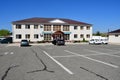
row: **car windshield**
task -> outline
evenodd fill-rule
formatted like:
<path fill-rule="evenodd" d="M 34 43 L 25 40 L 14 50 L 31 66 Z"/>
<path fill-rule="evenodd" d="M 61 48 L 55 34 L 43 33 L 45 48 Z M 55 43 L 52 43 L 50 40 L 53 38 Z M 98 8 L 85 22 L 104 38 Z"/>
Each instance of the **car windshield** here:
<path fill-rule="evenodd" d="M 29 42 L 26 40 L 22 40 L 22 42 Z"/>

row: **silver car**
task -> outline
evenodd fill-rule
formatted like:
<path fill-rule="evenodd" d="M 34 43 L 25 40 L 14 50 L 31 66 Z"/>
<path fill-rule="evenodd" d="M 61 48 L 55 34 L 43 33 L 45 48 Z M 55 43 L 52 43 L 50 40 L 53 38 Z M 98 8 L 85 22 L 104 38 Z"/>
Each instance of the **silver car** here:
<path fill-rule="evenodd" d="M 29 44 L 28 40 L 21 40 L 20 46 L 29 46 Z"/>

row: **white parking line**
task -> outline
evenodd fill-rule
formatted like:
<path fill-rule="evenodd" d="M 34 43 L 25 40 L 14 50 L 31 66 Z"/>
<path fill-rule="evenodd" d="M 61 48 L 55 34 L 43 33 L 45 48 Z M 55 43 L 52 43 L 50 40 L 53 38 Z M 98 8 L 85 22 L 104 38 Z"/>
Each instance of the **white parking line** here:
<path fill-rule="evenodd" d="M 4 55 L 13 54 L 15 53 L 13 52 L 7 52 L 3 53 Z"/>
<path fill-rule="evenodd" d="M 92 58 L 82 55 L 81 55 L 77 53 L 76 53 L 66 50 L 63 51 L 76 55 L 77 55 L 84 58 L 97 62 L 110 66 L 114 68 L 119 68 L 119 66 L 108 63 L 98 60 Z"/>
<path fill-rule="evenodd" d="M 6 55 L 10 52 L 6 52 L 4 54 Z"/>
<path fill-rule="evenodd" d="M 98 53 L 98 55 L 106 55 L 115 57 L 119 57 L 120 59 L 120 56 L 115 55 L 106 53 L 104 53 L 96 51 L 86 49 L 86 50 L 91 52 Z M 96 55 L 97 55 L 97 54 L 96 53 Z M 89 56 L 89 55 L 88 54 L 88 56 Z"/>
<path fill-rule="evenodd" d="M 55 58 L 59 58 L 70 57 L 78 57 L 75 55 L 69 55 L 65 56 L 51 56 Z"/>
<path fill-rule="evenodd" d="M 12 54 L 14 54 L 14 52 L 9 53 Z"/>
<path fill-rule="evenodd" d="M 73 75 L 71 74 L 75 74 L 67 68 L 55 59 L 51 56 L 45 51 L 42 52 L 44 53 L 49 57 L 61 67 L 70 74 Z"/>

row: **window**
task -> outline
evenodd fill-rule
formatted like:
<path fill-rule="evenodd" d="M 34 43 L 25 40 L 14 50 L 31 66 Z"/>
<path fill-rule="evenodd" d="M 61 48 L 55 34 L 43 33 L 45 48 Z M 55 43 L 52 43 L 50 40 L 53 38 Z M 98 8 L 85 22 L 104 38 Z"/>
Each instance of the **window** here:
<path fill-rule="evenodd" d="M 90 26 L 87 26 L 86 29 L 89 30 L 90 30 Z"/>
<path fill-rule="evenodd" d="M 25 25 L 25 29 L 30 29 L 30 25 L 26 24 L 28 25 Z"/>
<path fill-rule="evenodd" d="M 44 34 L 44 40 L 47 41 L 51 40 L 51 34 Z"/>
<path fill-rule="evenodd" d="M 38 39 L 39 38 L 38 34 L 34 34 L 34 39 Z"/>
<path fill-rule="evenodd" d="M 69 25 L 63 25 L 63 31 L 70 31 L 70 29 Z"/>
<path fill-rule="evenodd" d="M 20 24 L 16 24 L 16 29 L 21 29 L 21 25 Z"/>
<path fill-rule="evenodd" d="M 82 34 L 81 33 L 80 38 L 84 38 L 84 34 Z"/>
<path fill-rule="evenodd" d="M 25 37 L 26 39 L 30 39 L 30 34 L 26 34 Z"/>
<path fill-rule="evenodd" d="M 90 38 L 90 34 L 87 34 L 86 37 L 89 38 Z"/>
<path fill-rule="evenodd" d="M 83 30 L 84 28 L 84 26 L 80 26 L 80 29 Z"/>
<path fill-rule="evenodd" d="M 65 34 L 64 36 L 65 40 L 69 40 L 70 38 L 70 34 Z"/>
<path fill-rule="evenodd" d="M 74 26 L 74 30 L 77 30 L 78 26 Z"/>
<path fill-rule="evenodd" d="M 21 34 L 16 34 L 16 39 L 21 39 L 22 38 Z"/>
<path fill-rule="evenodd" d="M 38 25 L 34 25 L 34 29 L 38 29 Z"/>
<path fill-rule="evenodd" d="M 61 31 L 61 25 L 53 25 L 53 31 Z"/>
<path fill-rule="evenodd" d="M 51 31 L 51 25 L 44 25 L 44 31 Z"/>
<path fill-rule="evenodd" d="M 118 35 L 115 35 L 115 37 L 118 37 Z"/>
<path fill-rule="evenodd" d="M 74 38 L 77 38 L 77 34 L 74 34 Z"/>

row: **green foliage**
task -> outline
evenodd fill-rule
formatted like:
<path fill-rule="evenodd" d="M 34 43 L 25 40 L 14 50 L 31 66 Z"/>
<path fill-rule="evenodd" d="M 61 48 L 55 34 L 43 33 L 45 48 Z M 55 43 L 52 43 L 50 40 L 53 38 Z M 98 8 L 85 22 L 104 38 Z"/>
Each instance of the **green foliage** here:
<path fill-rule="evenodd" d="M 0 30 L 0 36 L 6 36 L 10 35 L 10 31 L 5 29 L 1 29 L 3 30 Z"/>
<path fill-rule="evenodd" d="M 72 42 L 74 43 L 80 43 L 80 40 L 76 40 L 74 41 Z"/>
<path fill-rule="evenodd" d="M 86 41 L 84 37 L 82 41 L 83 42 L 88 42 L 87 39 Z"/>
<path fill-rule="evenodd" d="M 83 40 L 84 43 L 86 41 L 84 37 Z"/>
<path fill-rule="evenodd" d="M 98 36 L 107 37 L 107 33 L 102 33 L 98 31 L 95 33 L 93 33 L 93 36 Z"/>

